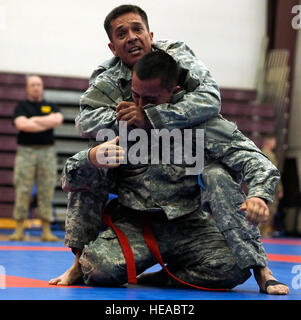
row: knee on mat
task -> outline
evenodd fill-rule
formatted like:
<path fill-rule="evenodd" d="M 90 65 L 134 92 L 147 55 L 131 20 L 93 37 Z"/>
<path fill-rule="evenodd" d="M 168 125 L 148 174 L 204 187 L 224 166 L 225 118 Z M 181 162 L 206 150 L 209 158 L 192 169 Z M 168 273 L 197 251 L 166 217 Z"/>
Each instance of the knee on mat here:
<path fill-rule="evenodd" d="M 250 269 L 242 269 L 238 266 L 234 260 L 227 260 L 226 255 L 224 261 L 217 261 L 211 259 L 203 263 L 201 270 L 198 272 L 201 276 L 201 280 L 205 282 L 205 287 L 208 286 L 208 287 L 217 288 L 231 289 L 245 282 L 251 275 Z"/>
<path fill-rule="evenodd" d="M 241 284 L 242 284 L 252 275 L 249 269 L 242 270 L 237 266 L 236 266 L 229 272 L 229 276 L 228 278 L 225 282 L 226 286 L 226 288 L 231 289 Z"/>
<path fill-rule="evenodd" d="M 87 285 L 107 285 L 118 286 L 127 283 L 127 275 L 126 268 L 123 270 L 118 263 L 114 262 L 114 259 L 110 259 L 107 255 L 102 257 L 90 251 L 85 248 L 80 258 L 79 262 L 80 262 L 84 280 Z"/>

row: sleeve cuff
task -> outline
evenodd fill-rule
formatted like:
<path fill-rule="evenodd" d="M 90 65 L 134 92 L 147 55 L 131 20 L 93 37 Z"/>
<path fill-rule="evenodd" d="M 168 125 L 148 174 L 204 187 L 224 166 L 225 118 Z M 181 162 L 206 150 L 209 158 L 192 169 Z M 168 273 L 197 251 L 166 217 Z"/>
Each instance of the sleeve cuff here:
<path fill-rule="evenodd" d="M 274 200 L 274 196 L 270 196 L 270 194 L 269 194 L 265 192 L 266 193 L 260 193 L 260 194 L 259 196 L 257 192 L 256 194 L 250 193 L 248 194 L 247 199 L 254 197 L 256 197 L 262 199 L 267 205 L 270 201 L 271 204 Z"/>
<path fill-rule="evenodd" d="M 148 105 L 144 107 L 144 111 L 151 124 L 154 129 L 163 129 L 164 127 L 164 125 L 161 119 L 160 114 L 156 109 L 156 106 L 152 105 Z"/>

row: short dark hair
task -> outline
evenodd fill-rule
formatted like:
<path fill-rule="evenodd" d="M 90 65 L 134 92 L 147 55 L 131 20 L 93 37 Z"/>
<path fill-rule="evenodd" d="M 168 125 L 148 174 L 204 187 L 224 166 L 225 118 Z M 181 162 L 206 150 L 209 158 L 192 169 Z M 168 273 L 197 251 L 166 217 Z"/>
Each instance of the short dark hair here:
<path fill-rule="evenodd" d="M 43 83 L 43 80 L 41 76 L 37 74 L 33 73 L 31 74 L 26 74 L 25 77 L 25 86 L 27 86 L 29 79 L 33 77 L 37 77 L 41 79 Z"/>
<path fill-rule="evenodd" d="M 274 133 L 266 133 L 262 135 L 263 142 L 264 141 L 274 139 L 276 139 L 276 137 Z"/>
<path fill-rule="evenodd" d="M 109 38 L 111 41 L 111 21 L 126 13 L 134 13 L 139 14 L 146 25 L 148 32 L 149 30 L 148 17 L 144 10 L 143 10 L 139 7 L 135 5 L 122 5 L 113 9 L 106 17 L 104 23 L 104 27 Z"/>
<path fill-rule="evenodd" d="M 158 78 L 160 79 L 162 87 L 168 90 L 170 90 L 177 84 L 179 75 L 179 68 L 177 62 L 168 54 L 162 51 L 154 51 L 147 54 L 142 57 L 134 66 L 133 70 L 136 74 L 140 80 L 148 80 Z"/>

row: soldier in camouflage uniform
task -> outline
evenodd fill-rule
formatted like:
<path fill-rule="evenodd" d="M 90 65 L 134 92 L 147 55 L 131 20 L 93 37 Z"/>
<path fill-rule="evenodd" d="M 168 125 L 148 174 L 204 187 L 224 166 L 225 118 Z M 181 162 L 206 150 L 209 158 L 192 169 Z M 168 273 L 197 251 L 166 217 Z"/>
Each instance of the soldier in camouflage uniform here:
<path fill-rule="evenodd" d="M 182 80 L 188 92 L 176 103 L 162 104 L 151 110 L 145 110 L 148 119 L 154 128 L 160 129 L 165 128 L 169 129 L 190 127 L 208 119 L 213 116 L 218 114 L 220 110 L 220 95 L 218 87 L 208 70 L 185 43 L 177 41 L 163 40 L 154 43 L 148 50 L 162 50 L 171 55 L 183 68 Z M 118 56 L 102 64 L 92 75 L 89 88 L 81 99 L 80 112 L 75 121 L 76 127 L 82 136 L 95 140 L 98 131 L 105 128 L 117 129 L 118 124 L 116 117 L 116 106 L 122 101 L 131 101 L 131 88 L 132 70 Z M 97 237 L 99 224 L 94 224 L 94 219 L 102 208 L 91 204 L 100 202 L 96 195 L 86 192 L 69 193 L 69 198 L 66 219 L 66 229 L 65 244 L 70 247 L 81 248 L 86 244 L 86 236 L 89 232 L 92 238 Z M 83 220 L 85 220 L 85 235 L 81 232 L 84 238 L 80 240 L 74 224 L 82 225 Z M 126 12 L 137 11 L 136 7 L 131 7 Z M 136 61 L 141 55 L 134 57 Z M 139 46 L 143 47 L 140 41 Z M 76 219 L 80 223 L 75 223 Z M 110 13 L 107 19 L 109 21 Z"/>
<path fill-rule="evenodd" d="M 181 42 L 162 41 L 154 43 L 151 50 L 165 51 L 172 55 L 181 66 L 187 70 L 183 74 L 182 80 L 185 85 L 186 93 L 175 103 L 166 103 L 158 105 L 154 108 L 144 109 L 144 114 L 153 128 L 183 128 L 192 126 L 202 122 L 216 114 L 220 108 L 220 100 L 218 88 L 207 69 L 199 61 L 188 47 Z M 81 112 L 76 120 L 77 127 L 83 136 L 95 137 L 99 129 L 110 127 L 116 127 L 116 119 L 121 121 L 123 117 L 116 118 L 116 105 L 123 100 L 129 100 L 131 91 L 130 83 L 131 79 L 131 71 L 121 58 L 114 58 L 99 69 L 92 78 L 91 85 L 81 100 Z M 237 218 L 235 214 L 238 210 L 237 205 L 243 203 L 244 195 L 239 191 L 241 198 L 230 204 L 226 201 L 238 192 L 239 184 L 239 178 L 240 174 L 236 174 L 236 182 L 224 169 L 222 164 L 210 163 L 206 168 L 218 168 L 214 175 L 204 175 L 206 186 L 206 194 L 211 194 L 212 201 L 216 201 L 214 197 L 216 184 L 226 177 L 232 181 L 228 184 L 224 181 L 225 188 L 221 189 L 219 204 L 227 204 L 227 208 L 231 207 L 233 213 L 228 217 L 223 211 L 223 207 L 213 206 L 209 207 L 207 197 L 203 202 L 217 220 L 217 225 L 222 231 L 237 260 L 241 262 L 241 267 L 250 266 L 260 266 L 262 270 L 266 270 L 267 259 L 258 236 L 258 229 L 254 228 L 250 232 L 250 227 L 241 215 Z M 67 213 L 66 236 L 66 244 L 75 248 L 82 248 L 87 243 L 88 239 L 93 240 L 97 237 L 101 223 L 99 218 L 95 220 L 98 213 L 92 210 L 101 210 L 107 195 L 107 189 L 102 187 L 101 192 L 92 193 L 88 191 L 98 188 L 91 184 L 91 188 L 87 188 L 87 192 L 76 192 L 70 194 L 69 209 Z M 53 280 L 51 283 L 62 284 L 69 284 L 71 267 L 63 276 Z M 74 185 L 70 190 L 77 191 L 86 190 Z M 231 196 L 223 197 L 233 186 Z M 241 230 L 241 224 L 245 224 L 245 229 Z M 76 161 L 83 161 L 75 156 Z M 261 274 L 258 278 L 265 278 Z M 90 170 L 85 167 L 85 172 Z M 104 185 L 108 184 L 104 179 Z M 98 202 L 95 205 L 94 199 Z"/>
<path fill-rule="evenodd" d="M 92 190 L 96 193 L 106 193 L 108 181 L 115 181 L 120 204 L 112 214 L 116 226 L 124 232 L 128 238 L 134 254 L 137 272 L 141 273 L 156 262 L 145 243 L 142 235 L 141 220 L 147 218 L 156 236 L 164 260 L 176 277 L 193 284 L 213 288 L 231 288 L 245 281 L 250 275 L 250 267 L 256 265 L 256 261 L 246 261 L 247 267 L 239 264 L 213 220 L 200 209 L 200 191 L 197 176 L 185 175 L 185 166 L 167 165 L 139 165 L 125 164 L 113 170 L 96 169 L 95 150 L 105 144 L 79 153 L 67 161 L 64 171 L 63 187 L 69 190 Z M 231 166 L 236 174 L 245 174 L 250 190 L 251 198 L 259 194 L 269 198 L 273 188 L 279 177 L 278 171 L 260 152 L 253 143 L 246 138 L 238 131 L 236 126 L 219 116 L 197 127 L 205 130 L 205 151 L 207 162 L 219 159 L 223 164 Z M 120 285 L 127 282 L 125 259 L 117 238 L 113 231 L 109 228 L 96 239 L 85 246 L 79 261 L 86 283 L 116 284 Z M 166 60 L 162 65 L 155 61 L 155 52 L 144 57 L 134 66 L 133 87 L 133 98 L 138 106 L 136 85 L 134 81 L 135 71 L 141 65 L 148 65 L 152 71 L 157 66 L 165 74 L 163 66 L 168 65 Z M 140 277 L 140 283 L 156 283 L 176 286 L 176 281 L 169 277 L 162 271 L 149 277 Z M 265 171 L 265 183 L 258 187 L 258 178 L 255 174 Z M 239 256 L 248 259 L 248 254 L 242 251 Z M 240 216 L 239 220 L 244 220 L 243 216 L 237 212 Z M 252 167 L 256 163 L 256 170 Z M 145 61 L 150 55 L 150 60 Z"/>
<path fill-rule="evenodd" d="M 28 215 L 32 189 L 35 183 L 37 184 L 37 198 L 40 218 L 41 218 L 43 231 L 41 238 L 42 241 L 56 241 L 59 239 L 51 233 L 50 226 L 52 218 L 52 203 L 56 181 L 56 158 L 54 146 L 54 136 L 53 129 L 62 123 L 63 117 L 57 105 L 46 102 L 43 98 L 43 80 L 38 76 L 32 75 L 26 78 L 26 84 L 27 100 L 19 102 L 16 107 L 13 117 L 13 122 L 18 130 L 18 147 L 15 162 L 14 178 L 15 194 L 16 196 L 13 216 L 16 221 L 16 231 L 10 236 L 10 240 L 22 240 L 24 236 L 24 221 Z"/>

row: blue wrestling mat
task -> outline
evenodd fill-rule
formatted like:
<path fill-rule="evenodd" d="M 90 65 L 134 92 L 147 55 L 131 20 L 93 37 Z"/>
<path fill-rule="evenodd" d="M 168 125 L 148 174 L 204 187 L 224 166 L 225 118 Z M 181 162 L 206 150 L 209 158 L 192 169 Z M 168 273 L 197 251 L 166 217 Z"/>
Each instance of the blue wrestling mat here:
<path fill-rule="evenodd" d="M 273 296 L 259 293 L 257 284 L 253 276 L 248 281 L 228 292 L 210 292 L 187 288 L 182 289 L 149 287 L 140 285 L 117 288 L 107 287 L 89 287 L 84 285 L 63 287 L 48 285 L 48 280 L 64 273 L 72 265 L 74 256 L 71 251 L 63 245 L 63 233 L 58 234 L 62 241 L 50 243 L 36 242 L 20 242 L 0 241 L 0 300 L 119 300 L 239 300 L 301 300 L 301 240 L 288 238 L 278 239 L 263 239 L 264 246 L 268 254 L 270 268 L 277 279 L 290 287 L 290 293 L 286 296 Z M 157 265 L 147 271 L 154 271 L 159 270 L 161 266 Z"/>

